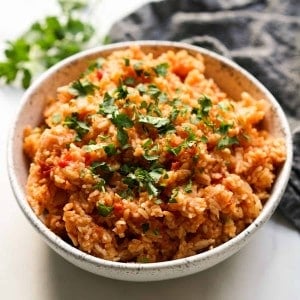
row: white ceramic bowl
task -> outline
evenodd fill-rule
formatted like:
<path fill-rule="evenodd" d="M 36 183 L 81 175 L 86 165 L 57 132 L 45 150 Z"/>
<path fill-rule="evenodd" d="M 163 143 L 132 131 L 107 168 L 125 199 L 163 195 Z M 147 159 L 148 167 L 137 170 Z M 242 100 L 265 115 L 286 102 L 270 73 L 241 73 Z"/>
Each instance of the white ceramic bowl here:
<path fill-rule="evenodd" d="M 292 160 L 292 141 L 290 129 L 285 115 L 278 103 L 267 89 L 252 76 L 243 69 L 231 61 L 207 50 L 182 43 L 154 41 L 143 41 L 139 42 L 131 42 L 108 45 L 82 52 L 62 61 L 43 74 L 26 92 L 23 97 L 9 136 L 8 151 L 8 168 L 11 185 L 20 208 L 32 225 L 51 248 L 70 262 L 79 267 L 96 274 L 111 278 L 132 281 L 153 281 L 174 278 L 198 272 L 208 268 L 224 260 L 242 248 L 249 240 L 252 235 L 270 218 L 277 206 L 284 192 L 289 176 Z M 213 78 L 220 87 L 232 98 L 239 98 L 241 91 L 247 91 L 256 99 L 265 98 L 271 105 L 271 109 L 264 122 L 264 126 L 272 135 L 284 137 L 287 150 L 287 158 L 277 177 L 270 196 L 261 213 L 253 223 L 237 236 L 225 243 L 213 249 L 190 257 L 164 262 L 143 264 L 139 263 L 127 263 L 113 262 L 94 257 L 77 249 L 64 241 L 48 229 L 33 212 L 26 199 L 25 192 L 25 185 L 28 173 L 28 162 L 25 157 L 22 149 L 24 127 L 29 124 L 35 126 L 41 122 L 43 110 L 47 99 L 56 94 L 56 88 L 73 80 L 86 69 L 90 61 L 101 56 L 106 56 L 113 51 L 127 47 L 132 44 L 139 44 L 144 50 L 158 54 L 170 49 L 176 50 L 185 48 L 190 54 L 200 53 L 204 56 L 206 65 L 206 75 Z"/>

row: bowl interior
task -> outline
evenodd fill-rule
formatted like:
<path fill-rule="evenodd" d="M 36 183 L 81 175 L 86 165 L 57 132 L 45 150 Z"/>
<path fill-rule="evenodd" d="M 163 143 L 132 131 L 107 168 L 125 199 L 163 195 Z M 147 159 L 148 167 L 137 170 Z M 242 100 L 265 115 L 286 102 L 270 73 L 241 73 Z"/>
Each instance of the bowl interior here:
<path fill-rule="evenodd" d="M 271 216 L 280 200 L 288 180 L 292 159 L 292 146 L 291 135 L 285 115 L 279 105 L 270 93 L 252 76 L 235 64 L 225 58 L 204 49 L 180 43 L 168 42 L 145 41 L 137 42 L 145 52 L 152 52 L 155 56 L 169 50 L 177 50 L 184 49 L 193 55 L 200 53 L 204 56 L 206 68 L 206 77 L 211 77 L 232 99 L 239 99 L 241 92 L 246 91 L 258 100 L 263 98 L 269 102 L 271 107 L 266 116 L 263 125 L 273 136 L 284 138 L 287 146 L 287 160 L 279 172 L 270 197 L 257 219 L 243 232 L 228 242 L 211 250 L 195 255 L 195 259 L 211 256 L 215 256 L 217 261 L 221 260 L 220 252 L 225 252 L 229 249 L 233 255 L 232 245 L 237 242 L 239 249 L 253 232 Z M 25 186 L 28 174 L 28 161 L 23 152 L 23 131 L 26 126 L 37 126 L 42 120 L 43 110 L 48 99 L 56 96 L 56 89 L 60 86 L 64 85 L 77 78 L 87 67 L 92 61 L 100 57 L 105 57 L 113 51 L 128 47 L 132 42 L 99 47 L 80 53 L 65 60 L 50 69 L 39 78 L 28 90 L 23 97 L 22 102 L 10 135 L 8 151 L 8 166 L 11 183 L 18 202 L 27 217 L 35 227 L 40 228 L 46 227 L 36 218 L 27 201 L 25 195 Z M 65 248 L 63 246 L 57 246 L 58 242 L 52 238 L 54 234 L 45 229 L 42 230 L 45 240 L 51 240 L 55 247 Z M 91 264 L 100 261 L 93 257 L 88 258 Z M 160 263 L 153 263 L 153 268 L 158 264 L 162 267 L 168 264 Z M 137 267 L 141 270 L 148 268 L 150 264 L 145 267 Z M 185 261 L 194 260 L 191 256 Z M 68 248 L 70 252 L 74 251 Z M 181 276 L 179 272 L 177 277 Z"/>

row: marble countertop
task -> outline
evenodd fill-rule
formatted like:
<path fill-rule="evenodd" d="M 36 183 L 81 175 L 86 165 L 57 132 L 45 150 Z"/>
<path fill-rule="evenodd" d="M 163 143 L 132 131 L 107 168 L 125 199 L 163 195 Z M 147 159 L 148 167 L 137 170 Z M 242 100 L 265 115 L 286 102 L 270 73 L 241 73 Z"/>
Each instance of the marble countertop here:
<path fill-rule="evenodd" d="M 10 187 L 6 167 L 6 154 L 7 134 L 22 95 L 23 91 L 17 88 L 0 86 L 0 101 L 1 105 L 0 120 L 1 127 L 0 142 L 0 184 L 1 198 L 0 221 L 0 299 L 44 300 L 61 299 L 131 299 L 150 299 L 230 299 L 257 299 L 300 299 L 300 234 L 277 213 L 271 219 L 252 239 L 240 252 L 215 267 L 194 275 L 177 279 L 158 282 L 141 283 L 125 282 L 108 279 L 88 273 L 70 264 L 51 250 L 42 240 L 27 221 L 17 205 Z M 32 0 L 10 0 L 0 2 L 0 51 L 4 46 L 4 41 L 13 38 L 35 20 L 49 14 L 57 13 L 55 0 L 42 1 Z M 148 0 L 102 0 L 101 11 L 102 18 L 100 23 L 101 33 L 105 33 L 111 23 Z"/>

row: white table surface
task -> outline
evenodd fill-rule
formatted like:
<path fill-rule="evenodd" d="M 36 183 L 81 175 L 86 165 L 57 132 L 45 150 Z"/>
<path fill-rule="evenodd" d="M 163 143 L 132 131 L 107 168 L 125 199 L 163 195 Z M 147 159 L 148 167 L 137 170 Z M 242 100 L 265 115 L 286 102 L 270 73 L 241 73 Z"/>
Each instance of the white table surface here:
<path fill-rule="evenodd" d="M 15 200 L 10 187 L 6 167 L 6 152 L 7 134 L 23 91 L 17 88 L 1 87 L 0 88 L 0 101 L 1 105 L 0 118 L 0 196 L 0 299 L 44 300 L 55 299 L 128 299 L 132 300 L 137 299 L 168 299 L 172 300 L 183 299 L 227 299 L 231 300 L 240 299 L 251 300 L 256 299 L 300 299 L 300 234 L 277 213 L 271 219 L 240 252 L 215 267 L 197 274 L 177 279 L 158 282 L 139 283 L 125 282 L 108 279 L 88 273 L 70 264 L 51 250 L 41 239 L 24 217 Z M 4 41 L 13 38 L 35 20 L 49 14 L 57 12 L 54 0 L 1 0 L 0 5 L 0 49 L 3 49 Z M 148 0 L 104 0 L 101 4 L 101 34 L 109 28 L 110 23 Z"/>

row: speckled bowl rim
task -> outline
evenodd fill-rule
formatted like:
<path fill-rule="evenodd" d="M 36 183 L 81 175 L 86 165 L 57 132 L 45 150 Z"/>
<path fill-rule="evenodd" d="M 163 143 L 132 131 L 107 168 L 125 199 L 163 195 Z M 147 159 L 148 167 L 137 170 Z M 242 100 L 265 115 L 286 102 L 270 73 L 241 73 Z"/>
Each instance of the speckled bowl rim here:
<path fill-rule="evenodd" d="M 234 248 L 240 249 L 245 242 L 251 236 L 269 219 L 275 210 L 279 203 L 286 187 L 288 180 L 292 164 L 292 138 L 287 119 L 281 107 L 273 96 L 258 80 L 245 70 L 232 61 L 218 54 L 203 48 L 180 42 L 158 41 L 136 41 L 132 42 L 125 42 L 96 47 L 76 54 L 60 62 L 41 75 L 24 94 L 11 129 L 9 135 L 7 153 L 8 157 L 7 164 L 9 177 L 12 189 L 19 205 L 24 214 L 36 230 L 42 235 L 43 239 L 50 243 L 53 247 L 72 256 L 76 260 L 82 260 L 97 267 L 112 268 L 123 270 L 137 270 L 137 271 L 162 269 L 193 264 L 197 262 L 218 258 Z M 281 172 L 280 180 L 276 180 L 272 193 L 259 216 L 245 229 L 235 237 L 228 241 L 210 250 L 188 257 L 169 261 L 150 263 L 129 263 L 108 261 L 85 253 L 64 241 L 46 227 L 42 221 L 38 218 L 30 207 L 20 185 L 17 180 L 17 176 L 14 171 L 13 164 L 14 134 L 16 130 L 16 125 L 25 104 L 29 99 L 29 95 L 50 75 L 71 62 L 85 57 L 89 55 L 100 53 L 103 51 L 121 49 L 130 45 L 153 46 L 169 46 L 202 53 L 220 61 L 239 72 L 249 80 L 253 82 L 261 91 L 267 95 L 268 99 L 274 107 L 278 116 L 281 121 L 281 126 L 284 132 L 284 137 L 286 142 L 287 154 L 287 158 Z"/>

